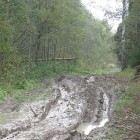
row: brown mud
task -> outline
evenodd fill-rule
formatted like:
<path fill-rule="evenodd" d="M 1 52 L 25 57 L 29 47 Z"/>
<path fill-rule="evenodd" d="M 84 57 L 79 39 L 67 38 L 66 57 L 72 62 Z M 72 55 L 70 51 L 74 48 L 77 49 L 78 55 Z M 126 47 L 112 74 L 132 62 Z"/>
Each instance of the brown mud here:
<path fill-rule="evenodd" d="M 72 76 L 66 76 L 60 77 L 54 80 L 49 88 L 51 93 L 50 97 L 43 100 L 38 100 L 34 102 L 30 103 L 25 103 L 17 110 L 12 110 L 8 112 L 2 112 L 2 115 L 0 117 L 0 139 L 3 140 L 98 140 L 103 139 L 109 130 L 108 125 L 109 127 L 109 120 L 113 113 L 113 106 L 115 102 L 117 97 L 117 93 L 119 93 L 122 87 L 119 83 L 121 82 L 112 75 L 94 75 Z M 47 92 L 49 90 L 43 89 Z M 41 93 L 37 96 L 41 96 Z M 88 129 L 92 129 L 89 131 L 88 133 Z"/>

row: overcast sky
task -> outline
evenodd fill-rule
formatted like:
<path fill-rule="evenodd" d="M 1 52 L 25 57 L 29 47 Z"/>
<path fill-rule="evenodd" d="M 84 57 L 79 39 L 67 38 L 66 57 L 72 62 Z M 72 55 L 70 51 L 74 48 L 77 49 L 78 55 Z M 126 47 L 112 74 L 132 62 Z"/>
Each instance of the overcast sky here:
<path fill-rule="evenodd" d="M 97 18 L 102 20 L 108 18 L 104 16 L 105 12 L 104 8 L 105 9 L 110 10 L 112 11 L 115 11 L 116 9 L 121 7 L 121 3 L 119 2 L 116 1 L 118 0 L 81 0 L 82 2 L 86 7 L 93 15 L 94 16 Z M 116 19 L 118 20 L 109 20 L 109 24 L 111 25 L 113 33 L 114 32 L 115 32 L 120 22 L 120 20 Z"/>

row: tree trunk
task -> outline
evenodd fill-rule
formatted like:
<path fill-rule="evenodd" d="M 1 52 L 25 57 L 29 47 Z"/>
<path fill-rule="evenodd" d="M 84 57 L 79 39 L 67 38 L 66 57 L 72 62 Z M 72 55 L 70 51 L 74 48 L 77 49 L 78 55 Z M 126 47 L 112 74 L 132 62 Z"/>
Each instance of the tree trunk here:
<path fill-rule="evenodd" d="M 39 58 L 39 52 L 41 44 L 41 37 L 42 29 L 41 31 L 42 27 L 40 23 L 38 23 L 37 32 L 37 36 L 36 49 L 35 56 L 35 60 L 36 62 Z M 38 3 L 39 1 L 38 6 L 39 11 L 41 8 L 41 1 L 39 0 Z"/>
<path fill-rule="evenodd" d="M 124 0 L 122 1 L 123 5 L 122 20 L 122 39 L 121 54 L 121 70 L 124 71 L 122 70 L 126 69 L 127 65 L 127 61 L 126 48 L 126 36 L 125 38 L 126 30 L 125 22 L 127 11 L 127 7 L 126 0 Z"/>

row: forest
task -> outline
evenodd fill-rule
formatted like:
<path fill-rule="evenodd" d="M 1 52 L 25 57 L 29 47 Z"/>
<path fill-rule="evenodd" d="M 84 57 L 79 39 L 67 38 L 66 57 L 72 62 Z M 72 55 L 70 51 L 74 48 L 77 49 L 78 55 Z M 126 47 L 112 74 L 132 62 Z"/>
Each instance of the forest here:
<path fill-rule="evenodd" d="M 102 134 L 113 140 L 120 140 L 127 139 L 130 134 L 129 139 L 135 140 L 139 140 L 140 135 L 139 131 L 140 127 L 139 121 L 140 109 L 140 105 L 139 101 L 140 97 L 140 43 L 139 39 L 140 35 L 140 0 L 120 0 L 122 7 L 114 13 L 107 11 L 109 17 L 121 17 L 121 22 L 118 27 L 116 33 L 112 32 L 111 27 L 107 20 L 100 20 L 94 17 L 86 7 L 82 4 L 81 0 L 0 0 L 0 124 L 4 124 L 1 120 L 5 119 L 4 113 L 15 112 L 19 111 L 22 104 L 27 102 L 29 119 L 31 119 L 25 128 L 17 124 L 17 128 L 10 130 L 13 127 L 5 128 L 0 126 L 0 140 L 14 135 L 15 140 L 21 139 L 22 133 L 15 135 L 13 133 L 20 129 L 26 130 L 35 124 L 47 119 L 47 115 L 55 108 L 65 110 L 66 102 L 70 105 L 75 107 L 72 113 L 76 110 L 79 114 L 74 114 L 73 118 L 84 116 L 81 118 L 77 118 L 76 122 L 73 126 L 77 126 L 82 122 L 85 128 L 86 121 L 90 122 L 96 118 L 95 122 L 95 126 L 99 129 L 99 133 L 90 133 L 88 139 L 97 140 L 99 135 L 103 139 Z M 74 131 L 69 129 L 70 136 L 68 140 L 84 140 L 85 136 L 77 135 L 78 128 Z M 101 122 L 110 123 L 105 130 L 100 130 Z M 52 140 L 51 138 L 57 139 L 57 135 L 49 137 L 45 137 L 43 140 Z M 41 115 L 36 113 L 43 108 L 45 110 Z M 38 101 L 37 109 L 35 104 L 28 104 L 35 101 Z M 88 134 L 88 126 L 82 133 Z M 61 134 L 59 140 L 66 140 Z M 57 115 L 65 113 L 54 111 Z M 54 123 L 57 119 L 61 122 L 59 115 L 54 121 Z M 41 139 L 43 138 L 44 130 L 40 135 Z M 44 103 L 42 99 L 45 101 L 52 97 L 52 99 Z M 51 130 L 46 130 L 47 133 L 52 132 Z M 34 118 L 29 117 L 32 113 Z M 93 110 L 95 104 L 97 109 Z M 34 117 L 39 120 L 35 122 Z M 77 111 L 80 107 L 82 111 Z M 23 124 L 26 124 L 23 118 Z M 70 117 L 67 122 L 71 121 Z M 53 122 L 50 118 L 49 122 Z M 80 113 L 85 110 L 83 114 Z M 109 112 L 111 115 L 108 117 Z M 62 131 L 63 135 L 65 130 Z M 93 138 L 94 134 L 96 138 Z"/>
<path fill-rule="evenodd" d="M 124 25 L 125 27 L 125 49 L 123 53 L 126 55 L 126 64 L 125 68 L 127 68 L 129 66 L 134 67 L 139 65 L 140 63 L 140 53 L 139 40 L 140 26 L 140 22 L 138 17 L 139 17 L 140 6 L 140 2 L 137 0 L 132 0 L 128 1 L 126 0 L 124 4 L 124 18 L 123 23 L 120 24 L 114 38 L 116 42 L 115 49 L 116 54 L 117 54 L 119 59 L 121 60 L 121 56 L 122 48 L 121 50 L 122 38 L 122 29 Z"/>
<path fill-rule="evenodd" d="M 95 69 L 106 66 L 109 63 L 113 63 L 114 61 L 113 56 L 111 52 L 112 42 L 112 34 L 109 26 L 106 21 L 100 21 L 94 18 L 85 8 L 81 3 L 80 0 L 73 1 L 55 0 L 52 1 L 48 0 L 32 0 L 28 1 L 16 0 L 1 0 L 0 3 L 0 67 L 0 71 L 1 85 L 5 81 L 18 86 L 25 83 L 26 79 L 41 79 L 41 77 L 49 76 L 49 73 L 56 72 L 71 70 L 75 66 L 80 69 L 84 69 L 88 70 Z"/>

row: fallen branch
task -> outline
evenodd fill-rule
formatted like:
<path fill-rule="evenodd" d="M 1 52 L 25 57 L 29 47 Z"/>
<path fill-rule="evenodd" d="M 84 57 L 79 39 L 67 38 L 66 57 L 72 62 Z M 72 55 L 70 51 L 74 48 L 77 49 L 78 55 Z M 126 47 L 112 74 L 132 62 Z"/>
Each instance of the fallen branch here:
<path fill-rule="evenodd" d="M 34 117 L 37 117 L 38 116 L 34 111 L 30 105 L 30 109 L 34 115 Z"/>

